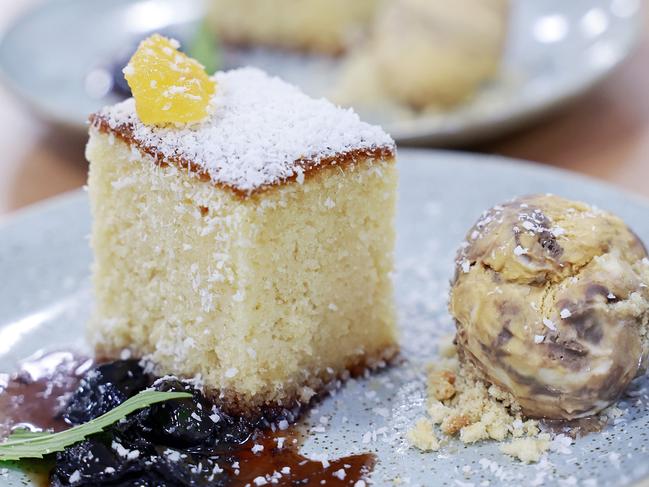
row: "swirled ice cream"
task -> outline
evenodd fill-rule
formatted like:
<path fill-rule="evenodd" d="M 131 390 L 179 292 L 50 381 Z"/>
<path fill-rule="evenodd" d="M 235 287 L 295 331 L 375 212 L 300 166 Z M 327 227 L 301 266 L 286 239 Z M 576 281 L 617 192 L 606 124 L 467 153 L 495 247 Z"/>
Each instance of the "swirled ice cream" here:
<path fill-rule="evenodd" d="M 524 197 L 496 206 L 484 213 L 470 230 L 459 252 L 450 301 L 450 310 L 457 323 L 457 344 L 462 359 L 473 364 L 482 378 L 512 393 L 527 416 L 563 419 L 571 419 L 595 414 L 615 401 L 633 378 L 645 370 L 649 347 L 649 259 L 642 243 L 620 218 L 585 204 L 550 195 Z"/>

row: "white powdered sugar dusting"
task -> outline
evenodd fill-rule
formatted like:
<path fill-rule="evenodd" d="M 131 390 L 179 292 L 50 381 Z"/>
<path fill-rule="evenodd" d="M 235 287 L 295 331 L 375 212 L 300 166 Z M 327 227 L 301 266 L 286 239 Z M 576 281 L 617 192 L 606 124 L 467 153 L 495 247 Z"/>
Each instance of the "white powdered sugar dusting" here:
<path fill-rule="evenodd" d="M 255 68 L 243 68 L 225 72 L 218 72 L 214 75 L 217 85 L 216 93 L 212 99 L 208 118 L 201 123 L 183 127 L 158 127 L 145 125 L 138 118 L 135 111 L 135 103 L 132 98 L 102 110 L 99 114 L 108 124 L 111 129 L 127 126 L 131 126 L 133 139 L 145 148 L 155 149 L 165 158 L 178 158 L 191 162 L 208 174 L 213 182 L 223 184 L 244 192 L 251 192 L 261 187 L 277 183 L 301 174 L 300 159 L 312 161 L 316 165 L 323 159 L 356 150 L 368 150 L 394 147 L 394 140 L 379 127 L 362 122 L 353 110 L 340 108 L 324 99 L 313 99 L 301 92 L 298 88 Z"/>

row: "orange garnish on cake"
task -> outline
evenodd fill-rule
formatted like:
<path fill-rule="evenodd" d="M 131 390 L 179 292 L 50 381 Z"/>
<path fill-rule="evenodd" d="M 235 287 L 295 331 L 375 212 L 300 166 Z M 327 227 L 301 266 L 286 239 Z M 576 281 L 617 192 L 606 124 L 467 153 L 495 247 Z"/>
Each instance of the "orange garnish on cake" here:
<path fill-rule="evenodd" d="M 134 97 L 137 115 L 143 123 L 150 125 L 185 124 L 202 121 L 208 114 L 209 102 L 216 89 L 216 85 L 199 62 L 178 51 L 179 45 L 177 41 L 155 34 L 141 42 L 138 48 L 123 71 Z"/>

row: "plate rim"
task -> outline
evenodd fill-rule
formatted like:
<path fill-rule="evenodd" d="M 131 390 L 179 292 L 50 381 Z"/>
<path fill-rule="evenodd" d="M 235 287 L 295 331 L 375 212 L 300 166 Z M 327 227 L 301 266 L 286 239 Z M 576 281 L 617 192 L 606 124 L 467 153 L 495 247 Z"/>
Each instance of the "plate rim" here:
<path fill-rule="evenodd" d="M 505 167 L 510 169 L 515 168 L 521 168 L 526 171 L 535 172 L 549 176 L 568 178 L 576 182 L 580 182 L 595 186 L 607 191 L 615 192 L 621 197 L 631 200 L 636 204 L 649 208 L 649 197 L 607 181 L 593 176 L 527 159 L 509 157 L 496 154 L 484 153 L 461 150 L 409 147 L 398 147 L 396 159 L 398 164 L 404 164 L 399 154 L 406 154 L 405 158 L 430 156 L 454 159 L 461 164 L 487 164 L 494 168 Z M 60 205 L 64 205 L 88 193 L 86 184 L 34 202 L 0 215 L 0 234 L 5 231 L 7 227 L 15 224 L 24 219 L 45 211 L 49 211 Z M 436 164 L 433 159 L 429 164 Z"/>

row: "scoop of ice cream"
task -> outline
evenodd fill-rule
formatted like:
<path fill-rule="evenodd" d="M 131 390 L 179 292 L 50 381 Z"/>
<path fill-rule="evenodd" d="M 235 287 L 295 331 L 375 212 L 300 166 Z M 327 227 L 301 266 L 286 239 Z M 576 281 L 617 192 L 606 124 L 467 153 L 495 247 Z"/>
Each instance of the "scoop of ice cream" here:
<path fill-rule="evenodd" d="M 484 379 L 512 393 L 528 416 L 562 419 L 571 419 L 596 413 L 616 400 L 635 376 L 644 371 L 649 350 L 649 259 L 642 243 L 620 218 L 585 204 L 550 195 L 524 197 L 495 207 L 485 212 L 470 230 L 458 254 L 450 302 L 450 310 L 456 321 L 458 346 L 461 356 L 474 364 Z"/>

